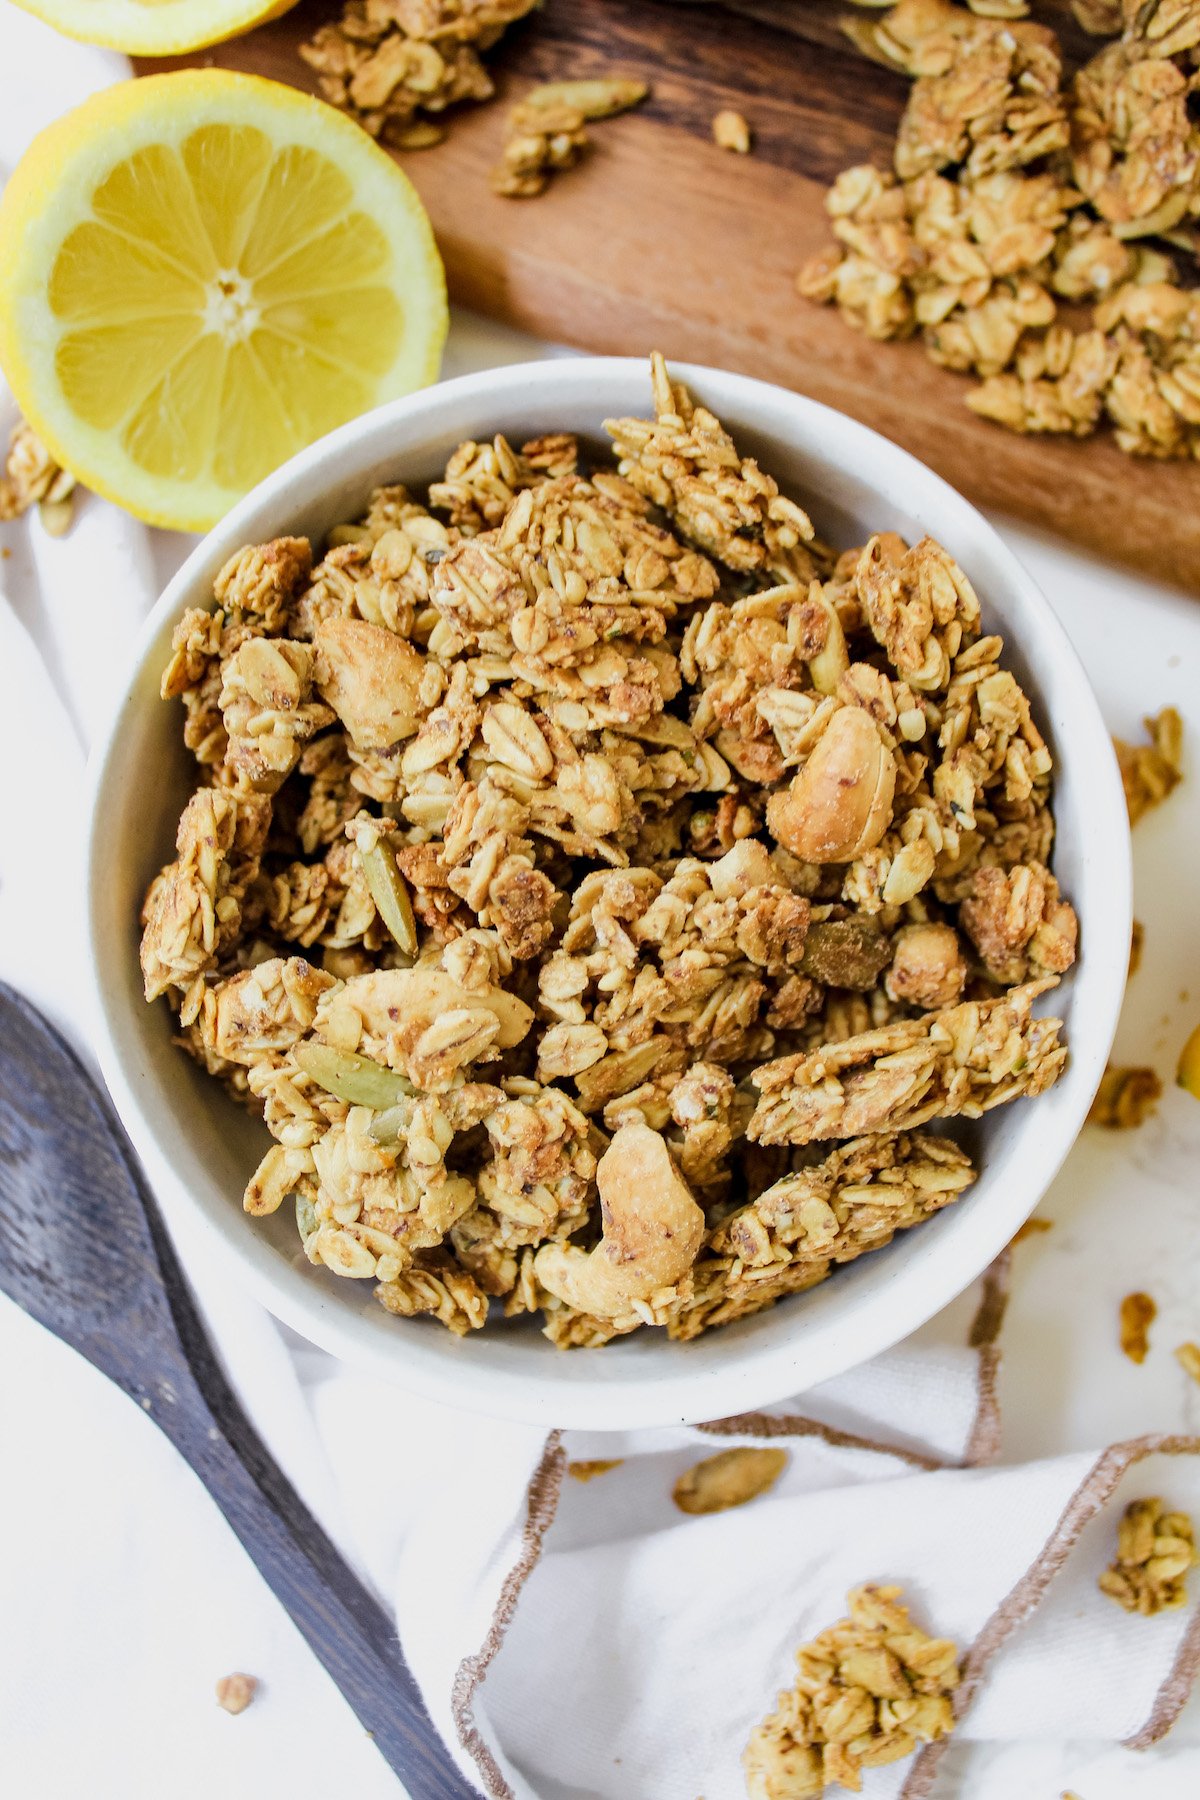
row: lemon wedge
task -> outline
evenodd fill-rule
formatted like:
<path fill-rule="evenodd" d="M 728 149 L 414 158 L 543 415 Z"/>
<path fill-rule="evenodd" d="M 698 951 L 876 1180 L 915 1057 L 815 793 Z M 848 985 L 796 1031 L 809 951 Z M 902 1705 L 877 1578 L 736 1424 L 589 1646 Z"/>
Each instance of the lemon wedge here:
<path fill-rule="evenodd" d="M 205 530 L 254 484 L 305 445 L 351 417 L 436 379 L 447 326 L 444 274 L 427 217 L 409 180 L 361 129 L 330 107 L 283 85 L 223 70 L 186 71 L 119 84 L 102 92 L 43 132 L 30 147 L 0 199 L 0 363 L 24 415 L 58 462 L 91 487 L 151 523 Z"/>
<path fill-rule="evenodd" d="M 284 14 L 297 0 L 15 0 L 18 5 L 69 37 L 139 55 L 178 54 L 220 42 Z"/>

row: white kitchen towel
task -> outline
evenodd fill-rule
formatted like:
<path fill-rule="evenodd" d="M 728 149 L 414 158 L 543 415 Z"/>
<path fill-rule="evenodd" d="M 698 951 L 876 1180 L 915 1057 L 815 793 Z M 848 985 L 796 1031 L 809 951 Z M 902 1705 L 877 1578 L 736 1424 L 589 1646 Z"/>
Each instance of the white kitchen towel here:
<path fill-rule="evenodd" d="M 868 1579 L 900 1582 L 920 1625 L 955 1637 L 967 1655 L 965 1737 L 1150 1741 L 1178 1714 L 1200 1650 L 1197 1607 L 1149 1621 L 1130 1619 L 1097 1593 L 1096 1576 L 1113 1553 L 1116 1508 L 1134 1493 L 1160 1492 L 1200 1516 L 1200 1441 L 1175 1428 L 1164 1450 L 1152 1439 L 1104 1449 L 1104 1434 L 1061 1433 L 1071 1450 L 1002 1469 L 983 1466 L 999 1447 L 996 1343 L 1010 1265 L 1005 1257 L 977 1290 L 888 1355 L 767 1413 L 670 1432 L 559 1437 L 438 1409 L 359 1374 L 281 1331 L 183 1231 L 181 1247 L 221 1354 L 264 1436 L 353 1561 L 396 1608 L 401 1636 L 433 1715 L 464 1772 L 489 1794 L 531 1800 L 725 1800 L 742 1792 L 738 1758 L 746 1736 L 790 1679 L 795 1645 L 842 1615 L 846 1588 Z M 84 755 L 127 659 L 134 631 L 190 540 L 147 529 L 87 494 L 66 539 L 47 539 L 36 516 L 0 530 L 0 663 L 7 676 L 0 743 L 0 975 L 30 995 L 86 1051 L 89 1034 L 79 858 Z M 122 59 L 72 46 L 6 5 L 0 13 L 0 174 L 10 167 L 35 129 L 95 88 L 126 75 Z M 719 1517 L 683 1519 L 669 1499 L 675 1477 L 703 1454 L 766 1437 L 789 1451 L 788 1468 L 770 1495 Z M 1109 1239 L 1080 1245 L 1060 1311 L 1070 1319 L 1131 1255 L 1128 1232 L 1115 1223 Z M 1156 1142 L 1183 1192 L 1200 1138 L 1186 1099 L 1173 1095 Z M 1174 679 L 1198 693 L 1200 631 L 1192 618 L 1172 637 L 1171 669 L 1145 673 L 1153 698 Z M 1187 1424 L 1191 1395 L 1162 1350 L 1145 1383 L 1169 1428 Z M 1200 1227 L 1173 1216 L 1169 1240 L 1158 1241 L 1148 1208 L 1135 1242 L 1183 1268 L 1200 1253 Z M 526 353 L 458 320 L 451 347 L 457 368 Z M 867 1774 L 864 1790 L 878 1796 L 926 1792 L 936 1757 Z M 1134 1165 L 1123 1146 L 1108 1158 L 1108 1188 L 1135 1206 Z M 1128 658 L 1104 696 L 1117 723 L 1130 727 Z M 568 1462 L 601 1458 L 621 1465 L 585 1484 L 563 1474 Z M 1097 1361 L 1078 1385 L 1126 1376 Z M 0 429 L 15 415 L 0 394 Z"/>

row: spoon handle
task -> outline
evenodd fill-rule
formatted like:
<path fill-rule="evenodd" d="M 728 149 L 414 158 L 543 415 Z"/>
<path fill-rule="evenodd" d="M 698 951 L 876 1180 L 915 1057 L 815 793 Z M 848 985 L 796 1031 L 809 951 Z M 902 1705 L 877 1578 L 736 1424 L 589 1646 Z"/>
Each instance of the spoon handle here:
<path fill-rule="evenodd" d="M 130 1152 L 127 1158 L 140 1193 L 182 1357 L 171 1360 L 171 1383 L 137 1381 L 134 1392 L 204 1484 L 267 1583 L 414 1800 L 478 1800 L 478 1791 L 460 1774 L 432 1722 L 401 1651 L 394 1623 L 349 1567 L 257 1435 L 214 1356 L 157 1207 Z"/>

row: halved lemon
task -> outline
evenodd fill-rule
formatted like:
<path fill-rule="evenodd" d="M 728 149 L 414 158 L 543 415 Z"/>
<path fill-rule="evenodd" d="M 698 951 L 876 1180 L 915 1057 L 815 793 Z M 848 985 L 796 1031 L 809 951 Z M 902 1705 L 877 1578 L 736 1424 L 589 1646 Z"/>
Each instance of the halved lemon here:
<path fill-rule="evenodd" d="M 220 42 L 284 14 L 297 0 L 15 0 L 18 5 L 71 38 L 145 56 L 176 54 Z"/>
<path fill-rule="evenodd" d="M 360 128 L 322 102 L 260 78 L 208 69 L 125 82 L 102 92 L 43 132 L 30 147 L 0 199 L 0 363 L 23 412 L 56 459 L 86 484 L 151 523 L 205 530 L 255 483 L 302 447 L 352 417 L 436 379 L 447 326 L 444 274 L 427 216 L 409 180 Z"/>

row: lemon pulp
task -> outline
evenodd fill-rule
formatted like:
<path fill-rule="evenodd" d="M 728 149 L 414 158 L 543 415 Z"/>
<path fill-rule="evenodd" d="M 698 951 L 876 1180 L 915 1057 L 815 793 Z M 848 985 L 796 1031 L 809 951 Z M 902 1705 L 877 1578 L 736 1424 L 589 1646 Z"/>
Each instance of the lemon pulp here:
<path fill-rule="evenodd" d="M 328 107 L 274 84 L 212 70 L 131 83 L 132 99 L 155 87 L 179 102 L 167 133 L 156 94 L 131 114 L 125 88 L 109 89 L 79 111 L 121 109 L 125 138 L 144 117 L 149 140 L 103 155 L 104 139 L 88 132 L 79 145 L 83 180 L 67 180 L 64 198 L 20 233 L 23 269 L 0 276 L 0 354 L 26 415 L 68 468 L 143 515 L 170 523 L 205 525 L 296 450 L 395 393 L 408 391 L 435 376 L 445 329 L 444 285 L 427 220 L 407 179 L 365 135 Z M 6 198 L 0 213 L 0 243 L 18 235 Z"/>

